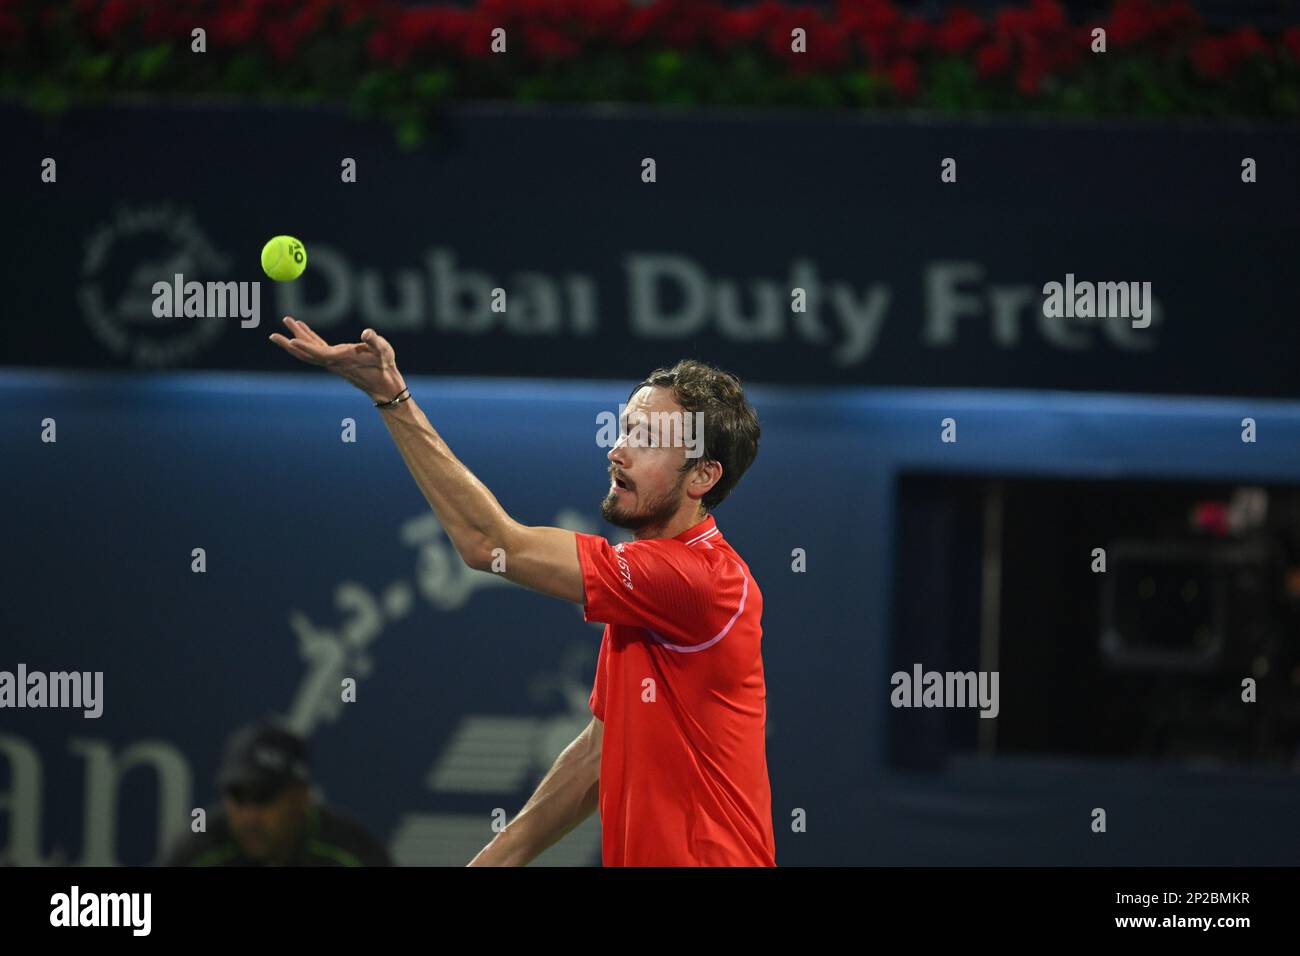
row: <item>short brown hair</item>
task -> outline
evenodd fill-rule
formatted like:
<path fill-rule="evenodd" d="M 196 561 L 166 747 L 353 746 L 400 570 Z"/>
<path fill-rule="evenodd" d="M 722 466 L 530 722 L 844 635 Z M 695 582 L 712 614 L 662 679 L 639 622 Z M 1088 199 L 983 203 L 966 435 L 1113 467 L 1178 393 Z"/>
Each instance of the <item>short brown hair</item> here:
<path fill-rule="evenodd" d="M 699 458 L 687 460 L 683 470 L 688 470 L 704 462 L 715 461 L 722 465 L 723 475 L 702 499 L 704 507 L 710 510 L 727 497 L 756 457 L 761 429 L 756 413 L 747 401 L 739 377 L 705 363 L 685 358 L 672 367 L 656 369 L 630 392 L 629 400 L 643 387 L 662 387 L 670 390 L 676 401 L 686 412 L 703 412 L 704 438 L 703 452 Z"/>

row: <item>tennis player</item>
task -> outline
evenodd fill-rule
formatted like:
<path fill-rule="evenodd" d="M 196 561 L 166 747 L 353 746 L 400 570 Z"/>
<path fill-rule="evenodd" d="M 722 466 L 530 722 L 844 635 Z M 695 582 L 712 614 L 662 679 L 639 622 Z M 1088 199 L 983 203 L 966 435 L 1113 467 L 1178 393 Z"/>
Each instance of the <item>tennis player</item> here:
<path fill-rule="evenodd" d="M 388 342 L 369 328 L 358 343 L 330 345 L 300 320 L 284 318 L 288 334 L 272 334 L 270 339 L 292 356 L 340 375 L 373 399 L 416 482 L 463 560 L 475 570 L 490 571 L 496 555 L 505 555 L 504 577 L 539 592 L 584 606 L 585 619 L 606 624 L 590 704 L 593 721 L 561 754 L 518 815 L 479 852 L 470 865 L 526 865 L 599 808 L 605 866 L 775 866 L 775 854 L 765 749 L 766 695 L 761 652 L 762 595 L 747 566 L 723 537 L 710 511 L 730 493 L 757 454 L 760 426 L 735 376 L 690 360 L 655 372 L 633 390 L 620 423 L 620 436 L 607 455 L 610 486 L 601 513 L 609 523 L 632 531 L 636 540 L 613 547 L 605 538 L 556 528 L 525 526 L 511 519 L 488 489 L 458 460 L 410 395 Z M 646 441 L 646 424 L 702 412 L 703 447 L 690 448 L 686 441 Z"/>

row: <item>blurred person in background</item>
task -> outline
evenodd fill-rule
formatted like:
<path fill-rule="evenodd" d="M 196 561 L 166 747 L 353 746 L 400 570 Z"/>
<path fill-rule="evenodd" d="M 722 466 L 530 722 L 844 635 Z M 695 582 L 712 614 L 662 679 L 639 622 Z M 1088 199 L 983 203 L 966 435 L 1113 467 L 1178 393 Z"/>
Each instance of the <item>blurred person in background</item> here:
<path fill-rule="evenodd" d="M 266 720 L 238 729 L 227 741 L 219 782 L 223 798 L 223 810 L 208 815 L 206 832 L 188 834 L 173 847 L 163 864 L 170 866 L 387 866 L 392 864 L 384 848 L 355 821 L 315 800 L 310 789 L 310 764 L 305 740 L 272 721 Z"/>

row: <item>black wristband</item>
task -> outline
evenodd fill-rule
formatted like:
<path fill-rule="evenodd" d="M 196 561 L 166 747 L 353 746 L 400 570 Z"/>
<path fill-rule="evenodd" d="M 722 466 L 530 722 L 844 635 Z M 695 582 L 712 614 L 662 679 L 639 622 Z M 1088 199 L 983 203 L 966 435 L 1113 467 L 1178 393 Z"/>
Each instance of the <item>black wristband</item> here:
<path fill-rule="evenodd" d="M 409 388 L 404 388 L 400 393 L 391 400 L 387 402 L 374 402 L 375 408 L 390 408 L 394 407 L 402 402 L 410 399 Z"/>

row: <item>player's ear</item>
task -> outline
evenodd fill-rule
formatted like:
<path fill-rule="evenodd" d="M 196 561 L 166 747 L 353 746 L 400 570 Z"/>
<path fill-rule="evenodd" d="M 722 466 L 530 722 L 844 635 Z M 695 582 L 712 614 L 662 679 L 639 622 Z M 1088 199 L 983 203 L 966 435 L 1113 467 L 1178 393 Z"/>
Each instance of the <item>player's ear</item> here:
<path fill-rule="evenodd" d="M 706 460 L 698 463 L 693 467 L 690 483 L 692 497 L 701 498 L 709 492 L 722 477 L 723 469 L 721 463 L 713 460 Z"/>

